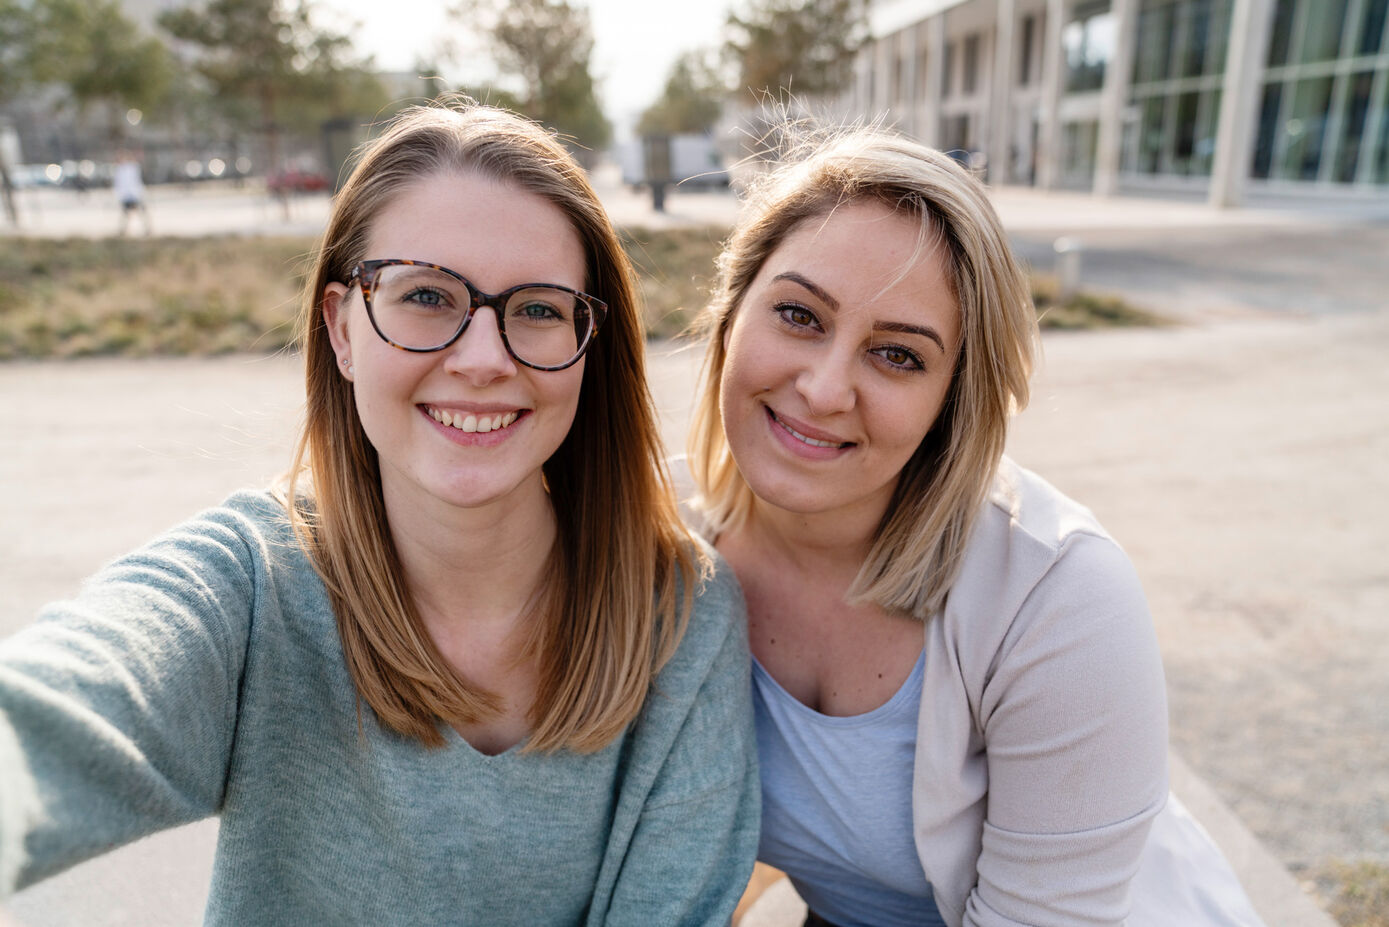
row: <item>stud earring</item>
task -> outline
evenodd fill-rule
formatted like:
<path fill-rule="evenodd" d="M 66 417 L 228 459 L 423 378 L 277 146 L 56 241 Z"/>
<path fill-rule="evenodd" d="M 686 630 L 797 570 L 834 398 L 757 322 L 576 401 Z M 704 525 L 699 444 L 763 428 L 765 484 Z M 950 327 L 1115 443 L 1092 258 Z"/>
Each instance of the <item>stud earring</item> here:
<path fill-rule="evenodd" d="M 355 374 L 355 367 L 350 362 L 350 358 L 343 358 L 341 362 L 345 369 L 345 372 L 350 376 Z"/>

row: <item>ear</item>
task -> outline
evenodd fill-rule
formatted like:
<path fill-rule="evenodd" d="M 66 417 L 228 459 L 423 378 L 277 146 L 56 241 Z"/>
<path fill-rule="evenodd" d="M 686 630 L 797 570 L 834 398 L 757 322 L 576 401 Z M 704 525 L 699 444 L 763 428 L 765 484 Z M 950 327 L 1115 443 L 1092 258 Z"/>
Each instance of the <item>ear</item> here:
<path fill-rule="evenodd" d="M 348 380 L 353 378 L 346 370 L 351 364 L 351 351 L 348 320 L 350 307 L 347 298 L 349 288 L 339 282 L 332 282 L 325 287 L 320 306 L 328 336 L 338 361 L 339 369 Z"/>

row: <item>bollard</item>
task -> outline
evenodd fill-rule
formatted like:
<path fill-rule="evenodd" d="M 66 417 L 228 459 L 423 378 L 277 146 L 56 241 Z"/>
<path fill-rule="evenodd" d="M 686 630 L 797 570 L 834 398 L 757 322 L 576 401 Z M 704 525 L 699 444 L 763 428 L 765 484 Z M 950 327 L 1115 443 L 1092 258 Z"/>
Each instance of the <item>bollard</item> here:
<path fill-rule="evenodd" d="M 1057 255 L 1056 269 L 1058 278 L 1058 304 L 1063 305 L 1069 302 L 1079 290 L 1081 273 L 1081 261 L 1084 248 L 1083 243 L 1076 237 L 1060 237 L 1055 240 L 1054 249 Z"/>

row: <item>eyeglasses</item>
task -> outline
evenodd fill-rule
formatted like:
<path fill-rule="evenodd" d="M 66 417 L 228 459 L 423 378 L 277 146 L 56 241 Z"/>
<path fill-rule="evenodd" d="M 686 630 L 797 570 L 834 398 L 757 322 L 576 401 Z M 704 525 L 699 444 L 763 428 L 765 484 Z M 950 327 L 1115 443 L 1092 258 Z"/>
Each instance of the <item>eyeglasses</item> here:
<path fill-rule="evenodd" d="M 411 352 L 432 352 L 446 349 L 460 338 L 479 308 L 486 307 L 494 309 L 502 341 L 511 358 L 524 365 L 541 371 L 559 371 L 575 364 L 584 353 L 606 315 L 607 304 L 593 296 L 555 284 L 523 284 L 494 295 L 484 293 L 455 271 L 438 265 L 403 259 L 361 261 L 353 270 L 347 283 L 360 285 L 367 313 L 378 336 L 394 347 Z"/>

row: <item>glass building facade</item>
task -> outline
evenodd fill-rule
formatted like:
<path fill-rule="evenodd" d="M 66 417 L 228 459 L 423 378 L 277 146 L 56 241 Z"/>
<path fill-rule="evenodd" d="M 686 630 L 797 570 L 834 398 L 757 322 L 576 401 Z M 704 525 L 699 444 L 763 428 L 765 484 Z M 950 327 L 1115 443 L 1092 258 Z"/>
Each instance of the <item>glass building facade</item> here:
<path fill-rule="evenodd" d="M 1341 191 L 1389 196 L 1389 0 L 880 0 L 869 5 L 874 39 L 860 60 L 859 82 L 848 104 L 859 112 L 882 114 L 929 143 L 968 154 L 972 164 L 986 164 L 991 181 L 1082 188 L 1208 190 L 1213 202 L 1232 203 L 1252 191 Z M 888 100 L 874 94 L 873 62 L 885 60 L 881 47 L 912 63 L 911 79 L 892 74 L 904 90 Z"/>

